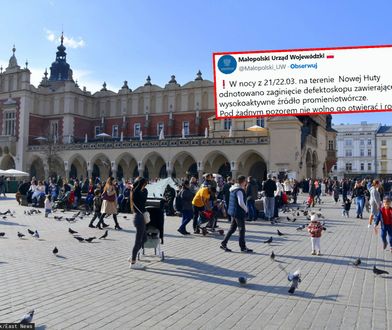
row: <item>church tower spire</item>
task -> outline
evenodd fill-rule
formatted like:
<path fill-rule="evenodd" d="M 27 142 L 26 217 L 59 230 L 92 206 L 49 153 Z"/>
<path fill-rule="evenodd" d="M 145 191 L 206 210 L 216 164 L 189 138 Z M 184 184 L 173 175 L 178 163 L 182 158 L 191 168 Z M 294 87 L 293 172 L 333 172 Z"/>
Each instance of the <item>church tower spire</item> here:
<path fill-rule="evenodd" d="M 67 62 L 66 59 L 66 51 L 65 53 L 66 48 L 63 44 L 64 40 L 64 35 L 62 31 L 61 38 L 60 37 L 61 44 L 57 47 L 56 58 L 54 62 L 53 62 L 50 68 L 50 74 L 49 81 L 58 81 L 73 80 L 72 75 L 72 69 L 71 71 L 70 66 Z"/>

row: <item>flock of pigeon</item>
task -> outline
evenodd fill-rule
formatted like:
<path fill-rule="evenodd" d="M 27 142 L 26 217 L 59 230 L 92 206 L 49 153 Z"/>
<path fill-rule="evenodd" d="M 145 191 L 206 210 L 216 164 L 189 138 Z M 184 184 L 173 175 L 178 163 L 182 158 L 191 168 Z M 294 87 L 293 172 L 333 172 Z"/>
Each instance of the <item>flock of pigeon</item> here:
<path fill-rule="evenodd" d="M 296 209 L 284 208 L 282 213 L 290 213 L 286 218 L 288 222 L 294 222 L 301 216 L 305 217 L 305 219 L 310 220 L 311 215 L 316 214 L 320 220 L 325 218 L 321 212 L 321 207 L 316 213 L 308 208 L 304 209 L 297 207 Z M 288 292 L 293 295 L 298 286 L 301 282 L 301 274 L 299 270 L 287 274 L 288 280 L 291 284 Z M 76 221 L 90 215 L 90 213 L 79 211 L 71 217 L 69 217 L 54 215 L 54 219 L 58 221 L 66 220 L 69 223 L 77 222 Z M 68 231 L 70 235 L 81 243 L 85 242 L 92 243 L 97 237 L 94 236 L 85 238 L 80 236 L 78 232 L 69 227 Z M 20 322 L 22 324 L 27 324 L 32 322 L 34 314 L 34 310 L 31 310 L 24 316 Z M 6 216 L 15 217 L 15 211 L 8 210 L 4 212 L 0 212 L 0 215 L 4 221 L 8 220 Z M 40 238 L 39 232 L 36 230 L 27 229 L 27 233 L 32 237 L 38 239 Z M 373 273 L 376 275 L 390 274 L 387 271 L 379 269 L 374 264 Z M 38 209 L 32 209 L 24 211 L 24 215 L 33 215 L 43 213 Z M 360 258 L 358 258 L 350 264 L 358 268 L 362 263 Z M 241 285 L 246 285 L 248 280 L 244 277 L 239 277 L 238 280 Z M 58 256 L 59 250 L 55 245 L 52 251 L 53 255 Z M 303 224 L 296 228 L 297 231 L 301 231 L 305 229 L 307 225 Z M 272 236 L 262 243 L 270 244 L 274 241 Z M 104 239 L 108 237 L 108 230 L 106 230 L 102 236 L 97 239 Z M 273 250 L 270 255 L 270 259 L 275 262 L 276 256 Z M 18 238 L 23 239 L 26 235 L 18 231 L 17 234 Z M 277 230 L 277 236 L 283 236 L 286 235 L 278 229 Z M 322 224 L 323 230 L 327 230 L 324 220 Z M 6 236 L 5 232 L 0 232 L 0 238 Z M 279 263 L 278 265 L 282 271 L 287 272 Z M 128 217 L 124 216 L 125 220 Z"/>
<path fill-rule="evenodd" d="M 69 227 L 68 231 L 70 235 L 81 243 L 86 242 L 91 243 L 96 239 L 106 239 L 108 236 L 108 229 L 99 237 L 89 237 L 85 238 L 80 236 L 78 232 Z M 71 217 L 59 216 L 55 215 L 53 218 L 58 221 L 66 220 L 69 223 L 75 223 L 78 219 L 82 220 L 85 216 L 89 216 L 91 214 L 88 212 L 83 212 L 79 211 Z M 17 230 L 17 237 L 24 240 L 28 233 L 32 238 L 39 239 L 40 237 L 38 230 L 27 229 L 27 233 L 25 234 Z M 28 324 L 32 322 L 34 314 L 34 310 L 31 310 L 21 318 L 20 324 Z M 15 211 L 8 210 L 4 212 L 0 212 L 0 215 L 3 221 L 7 221 L 8 217 L 12 217 L 15 218 Z M 29 216 L 38 215 L 42 214 L 42 211 L 38 209 L 32 209 L 28 210 L 24 210 L 24 214 Z M 52 251 L 53 255 L 59 256 L 59 249 L 55 246 Z M 4 232 L 0 232 L 0 238 L 6 238 L 6 233 Z M 124 216 L 125 220 L 128 217 Z"/>
<path fill-rule="evenodd" d="M 320 207 L 317 212 L 312 210 L 307 206 L 305 210 L 298 207 L 295 209 L 287 208 L 287 207 L 283 209 L 283 213 L 289 214 L 286 218 L 288 222 L 295 222 L 301 216 L 305 217 L 306 220 L 310 221 L 311 217 L 313 214 L 317 215 L 318 219 L 325 219 Z M 290 294 L 294 294 L 295 291 L 301 281 L 301 275 L 299 270 L 296 270 L 295 272 L 287 274 L 288 281 L 292 283 L 288 291 Z M 384 270 L 378 269 L 374 264 L 373 269 L 373 274 L 378 275 L 389 274 L 389 272 Z M 360 266 L 362 262 L 360 258 L 358 258 L 349 264 L 356 267 Z M 244 277 L 239 277 L 238 280 L 241 285 L 246 285 L 248 280 Z M 306 224 L 302 224 L 295 229 L 298 231 L 304 230 L 307 226 Z M 272 236 L 263 242 L 265 244 L 270 244 L 274 241 Z M 270 259 L 275 262 L 276 256 L 273 250 L 270 255 Z M 327 231 L 326 223 L 324 220 L 322 223 L 323 231 Z M 286 235 L 278 229 L 277 230 L 277 236 L 283 236 Z M 282 271 L 286 270 L 278 263 L 279 269 L 280 267 Z M 271 222 L 271 224 L 275 224 L 275 222 Z"/>

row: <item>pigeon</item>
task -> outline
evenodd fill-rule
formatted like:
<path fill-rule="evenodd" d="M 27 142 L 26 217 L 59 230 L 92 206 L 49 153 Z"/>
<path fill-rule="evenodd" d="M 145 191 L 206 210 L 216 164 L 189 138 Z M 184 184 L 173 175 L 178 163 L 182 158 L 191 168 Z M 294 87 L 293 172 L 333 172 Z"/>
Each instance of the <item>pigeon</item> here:
<path fill-rule="evenodd" d="M 290 294 L 294 294 L 295 291 L 301 281 L 300 273 L 299 269 L 292 274 L 289 274 L 288 277 L 289 282 L 292 282 L 290 287 L 288 291 Z"/>
<path fill-rule="evenodd" d="M 374 266 L 373 269 L 373 273 L 377 275 L 388 274 L 390 273 L 388 272 L 387 271 L 376 268 L 376 266 Z"/>
<path fill-rule="evenodd" d="M 124 219 L 127 219 L 127 216 L 123 216 Z"/>
<path fill-rule="evenodd" d="M 320 213 L 321 212 L 321 208 L 319 208 Z"/>
<path fill-rule="evenodd" d="M 17 234 L 17 236 L 20 238 L 24 238 L 22 237 L 26 236 L 18 231 Z"/>
<path fill-rule="evenodd" d="M 352 261 L 352 265 L 357 266 L 359 266 L 361 264 L 361 260 L 362 259 L 358 258 L 353 262 Z"/>
<path fill-rule="evenodd" d="M 272 243 L 273 239 L 273 237 L 270 237 L 269 239 L 263 242 L 264 243 L 268 244 Z"/>
<path fill-rule="evenodd" d="M 239 283 L 244 286 L 247 284 L 247 279 L 246 278 L 241 276 L 241 277 L 238 278 Z"/>
<path fill-rule="evenodd" d="M 275 256 L 274 251 L 272 251 L 270 256 L 271 260 L 275 261 L 273 260 L 275 260 Z"/>
<path fill-rule="evenodd" d="M 299 231 L 304 229 L 305 227 L 305 225 L 302 225 L 298 227 L 297 226 L 296 230 Z"/>
<path fill-rule="evenodd" d="M 285 218 L 289 221 L 293 221 L 289 218 L 291 217 L 287 217 Z"/>
<path fill-rule="evenodd" d="M 60 220 L 59 221 L 64 217 L 60 216 L 54 216 L 55 221 L 56 220 Z"/>
<path fill-rule="evenodd" d="M 76 220 L 77 219 L 73 217 L 69 218 L 66 217 L 65 220 L 69 222 L 72 222 Z"/>
<path fill-rule="evenodd" d="M 33 231 L 29 229 L 27 229 L 27 230 L 30 235 L 34 235 L 34 231 Z"/>
<path fill-rule="evenodd" d="M 69 227 L 68 232 L 71 234 L 77 234 L 78 232 L 73 230 L 70 228 Z"/>
<path fill-rule="evenodd" d="M 52 252 L 54 255 L 57 255 L 58 251 L 58 249 L 59 248 L 55 247 Z"/>
<path fill-rule="evenodd" d="M 8 208 L 8 210 L 4 212 L 0 212 L 0 215 L 4 215 L 2 216 L 9 214 L 7 213 L 11 213 L 11 212 Z"/>
<path fill-rule="evenodd" d="M 78 240 L 79 242 L 83 242 L 84 240 L 84 238 L 78 236 L 74 236 L 74 238 Z"/>
<path fill-rule="evenodd" d="M 95 237 L 88 237 L 90 238 L 86 238 L 85 241 L 89 243 L 90 243 L 95 239 L 97 238 Z"/>
<path fill-rule="evenodd" d="M 294 222 L 298 219 L 295 218 L 293 218 L 292 222 Z"/>
<path fill-rule="evenodd" d="M 38 232 L 36 229 L 32 236 L 36 238 L 39 238 L 40 237 Z"/>
<path fill-rule="evenodd" d="M 20 322 L 20 324 L 28 324 L 32 322 L 34 313 L 34 310 L 29 311 L 27 314 L 25 314 Z"/>
<path fill-rule="evenodd" d="M 76 213 L 73 218 L 75 218 L 79 216 L 81 212 L 80 211 Z"/>
<path fill-rule="evenodd" d="M 297 212 L 297 216 L 300 216 L 300 212 Z"/>
<path fill-rule="evenodd" d="M 7 216 L 3 216 L 2 218 L 3 220 L 7 220 Z"/>
<path fill-rule="evenodd" d="M 328 229 L 324 226 L 323 225 L 322 230 L 326 231 Z"/>
<path fill-rule="evenodd" d="M 106 230 L 104 234 L 100 237 L 98 238 L 101 239 L 105 239 L 108 235 L 108 230 Z"/>
<path fill-rule="evenodd" d="M 0 232 L 0 237 L 4 237 L 5 236 L 5 232 Z"/>
<path fill-rule="evenodd" d="M 278 236 L 284 236 L 284 234 L 277 229 L 277 232 Z"/>

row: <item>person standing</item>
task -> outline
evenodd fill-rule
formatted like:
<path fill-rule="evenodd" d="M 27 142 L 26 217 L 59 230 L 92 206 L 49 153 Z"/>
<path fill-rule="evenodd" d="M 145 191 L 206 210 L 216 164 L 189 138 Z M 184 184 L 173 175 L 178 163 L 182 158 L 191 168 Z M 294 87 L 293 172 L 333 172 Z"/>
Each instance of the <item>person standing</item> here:
<path fill-rule="evenodd" d="M 135 243 L 132 249 L 132 253 L 128 260 L 130 263 L 130 268 L 136 270 L 145 270 L 146 267 L 142 264 L 136 262 L 137 258 L 137 254 L 142 247 L 147 238 L 146 233 L 146 225 L 143 214 L 146 210 L 146 204 L 148 193 L 147 189 L 145 188 L 147 184 L 147 179 L 140 177 L 135 180 L 132 190 L 130 194 L 130 205 L 131 211 L 135 214 L 134 219 L 134 225 L 136 229 Z"/>
<path fill-rule="evenodd" d="M 239 229 L 239 245 L 242 252 L 248 253 L 252 253 L 254 251 L 247 248 L 245 241 L 245 218 L 248 211 L 247 207 L 245 203 L 245 198 L 246 176 L 240 176 L 236 179 L 238 183 L 232 186 L 230 190 L 230 194 L 229 209 L 228 211 L 232 218 L 231 226 L 224 239 L 221 243 L 220 248 L 227 252 L 232 252 L 227 246 L 228 241 L 237 228 Z"/>
<path fill-rule="evenodd" d="M 323 226 L 322 225 L 317 219 L 317 215 L 313 214 L 311 217 L 311 221 L 307 228 L 311 238 L 312 251 L 311 255 L 321 255 L 320 245 L 320 241 L 322 233 Z"/>
<path fill-rule="evenodd" d="M 369 198 L 370 208 L 369 223 L 368 225 L 369 229 L 372 224 L 374 217 L 378 215 L 381 204 L 381 197 L 379 192 L 380 182 L 377 180 L 373 180 L 372 185 L 370 189 L 370 200 Z"/>
<path fill-rule="evenodd" d="M 274 195 L 277 188 L 276 182 L 272 179 L 272 175 L 268 173 L 268 179 L 264 182 L 263 189 L 265 195 L 264 202 L 264 208 L 265 216 L 268 221 L 272 221 L 274 215 L 275 201 L 275 195 Z"/>
<path fill-rule="evenodd" d="M 231 222 L 231 217 L 227 212 L 229 203 L 230 189 L 231 188 L 233 184 L 232 179 L 230 176 L 228 176 L 224 185 L 222 189 L 223 198 L 225 202 L 226 212 L 228 221 Z"/>
<path fill-rule="evenodd" d="M 181 198 L 182 214 L 182 223 L 180 227 L 178 228 L 178 232 L 179 232 L 184 235 L 189 235 L 190 233 L 186 231 L 186 225 L 191 221 L 193 217 L 193 213 L 192 202 L 194 195 L 193 191 L 190 189 L 190 185 L 189 180 L 185 180 L 183 183 L 183 189 L 178 193 L 180 194 L 179 198 Z"/>
<path fill-rule="evenodd" d="M 104 223 L 104 219 L 106 215 L 112 215 L 115 223 L 115 229 L 122 230 L 117 220 L 117 196 L 115 187 L 113 183 L 114 180 L 113 177 L 109 177 L 107 180 L 103 190 L 102 199 L 101 214 L 100 219 L 97 225 L 97 228 L 102 229 L 102 227 L 107 227 L 108 225 Z"/>
<path fill-rule="evenodd" d="M 251 221 L 256 221 L 257 219 L 257 211 L 255 207 L 255 202 L 257 198 L 258 188 L 257 189 L 257 184 L 252 177 L 253 176 L 249 176 L 247 180 L 248 182 L 246 189 L 246 202 L 249 214 L 248 215 L 248 220 Z"/>
<path fill-rule="evenodd" d="M 365 200 L 365 192 L 366 188 L 363 186 L 360 180 L 358 180 L 354 187 L 353 192 L 353 197 L 357 198 L 356 199 L 356 204 L 357 208 L 356 210 L 357 214 L 357 218 L 363 218 L 363 211 Z"/>

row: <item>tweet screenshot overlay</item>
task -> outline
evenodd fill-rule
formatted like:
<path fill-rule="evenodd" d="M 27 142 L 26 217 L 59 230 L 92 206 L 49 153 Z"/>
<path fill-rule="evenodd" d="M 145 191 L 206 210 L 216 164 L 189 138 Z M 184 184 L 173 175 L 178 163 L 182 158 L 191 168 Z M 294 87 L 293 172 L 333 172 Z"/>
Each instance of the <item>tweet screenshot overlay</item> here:
<path fill-rule="evenodd" d="M 370 46 L 315 49 L 285 50 L 221 53 L 213 53 L 216 112 L 217 118 L 302 115 L 392 111 L 392 44 L 382 46 Z"/>

